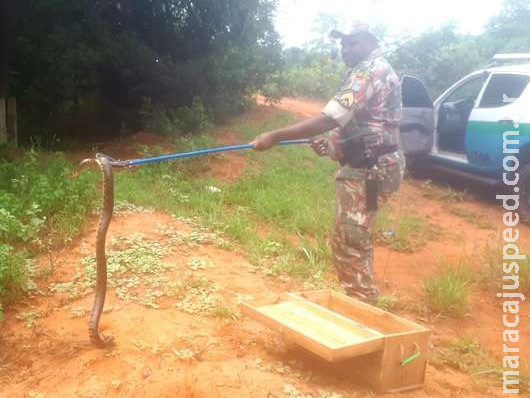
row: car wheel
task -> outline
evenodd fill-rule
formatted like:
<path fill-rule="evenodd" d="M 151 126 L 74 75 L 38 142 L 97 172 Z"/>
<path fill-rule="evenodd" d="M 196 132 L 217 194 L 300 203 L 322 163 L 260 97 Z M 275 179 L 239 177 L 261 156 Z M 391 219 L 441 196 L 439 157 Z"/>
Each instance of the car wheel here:
<path fill-rule="evenodd" d="M 519 207 L 519 214 L 521 221 L 525 224 L 530 225 L 530 164 L 526 164 L 521 170 L 519 174 L 519 182 L 517 186 L 519 189 L 520 200 Z"/>
<path fill-rule="evenodd" d="M 420 178 L 427 175 L 426 168 L 427 164 L 424 155 L 416 156 L 405 155 L 406 163 L 406 170 L 409 175 L 413 177 L 418 177 Z"/>

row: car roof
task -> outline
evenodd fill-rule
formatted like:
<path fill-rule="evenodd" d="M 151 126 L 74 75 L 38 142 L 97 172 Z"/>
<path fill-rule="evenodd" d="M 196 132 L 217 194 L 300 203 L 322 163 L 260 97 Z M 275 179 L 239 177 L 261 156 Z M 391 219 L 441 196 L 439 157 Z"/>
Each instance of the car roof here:
<path fill-rule="evenodd" d="M 530 76 L 530 63 L 526 63 L 522 64 L 514 64 L 510 65 L 496 66 L 489 67 L 482 69 L 493 73 L 516 73 L 529 74 Z"/>

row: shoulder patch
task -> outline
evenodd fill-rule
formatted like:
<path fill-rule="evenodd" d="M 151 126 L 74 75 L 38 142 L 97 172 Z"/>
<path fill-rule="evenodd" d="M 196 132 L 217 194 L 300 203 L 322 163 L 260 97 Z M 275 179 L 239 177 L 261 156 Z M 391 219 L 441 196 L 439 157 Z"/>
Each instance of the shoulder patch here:
<path fill-rule="evenodd" d="M 352 90 L 355 92 L 357 92 L 361 90 L 363 86 L 367 81 L 368 79 L 366 75 L 358 75 L 356 76 L 355 76 L 352 82 Z"/>
<path fill-rule="evenodd" d="M 347 92 L 337 95 L 336 98 L 337 102 L 344 107 L 348 109 L 350 109 L 354 103 L 354 96 L 352 92 Z"/>

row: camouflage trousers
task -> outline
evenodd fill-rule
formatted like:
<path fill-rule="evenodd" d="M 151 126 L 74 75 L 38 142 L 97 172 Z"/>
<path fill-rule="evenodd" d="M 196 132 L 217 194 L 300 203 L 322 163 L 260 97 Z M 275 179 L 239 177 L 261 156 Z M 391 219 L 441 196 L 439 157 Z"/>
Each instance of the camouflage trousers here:
<path fill-rule="evenodd" d="M 335 227 L 332 234 L 331 241 L 333 260 L 340 284 L 345 290 L 348 295 L 366 302 L 375 303 L 378 297 L 378 290 L 374 282 L 373 255 L 373 232 L 377 210 L 368 210 L 366 204 L 366 182 L 369 177 L 367 169 L 354 169 L 349 166 L 343 166 L 338 171 L 336 177 L 336 214 Z M 391 195 L 399 189 L 403 174 L 405 164 L 403 154 L 399 151 L 392 154 L 383 156 L 372 172 L 378 182 L 378 193 L 377 200 L 379 209 Z"/>

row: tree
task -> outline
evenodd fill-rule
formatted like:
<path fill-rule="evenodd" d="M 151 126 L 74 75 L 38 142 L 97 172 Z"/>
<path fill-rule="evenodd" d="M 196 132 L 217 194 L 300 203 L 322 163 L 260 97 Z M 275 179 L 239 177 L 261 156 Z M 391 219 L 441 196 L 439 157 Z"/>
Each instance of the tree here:
<path fill-rule="evenodd" d="M 14 76 L 9 88 L 18 96 L 22 117 L 22 127 L 28 140 L 30 135 L 36 135 L 46 142 L 54 135 L 90 134 L 92 140 L 94 132 L 117 133 L 124 124 L 138 129 L 139 111 L 146 102 L 168 108 L 190 106 L 196 98 L 201 98 L 214 115 L 237 111 L 245 101 L 245 97 L 277 66 L 280 55 L 279 41 L 271 19 L 275 1 L 259 0 L 123 0 L 12 0 L 17 13 L 12 33 L 18 42 L 11 55 Z"/>
<path fill-rule="evenodd" d="M 528 52 L 530 49 L 530 0 L 504 0 L 501 13 L 490 21 L 483 42 L 488 49 L 490 55 L 503 52 Z"/>
<path fill-rule="evenodd" d="M 488 57 L 480 41 L 480 36 L 460 35 L 456 33 L 454 25 L 450 24 L 438 29 L 428 31 L 416 37 L 410 38 L 406 41 L 395 46 L 394 50 L 388 55 L 392 64 L 399 73 L 413 75 L 421 78 L 425 83 L 435 98 L 446 88 L 457 80 L 484 64 Z"/>

